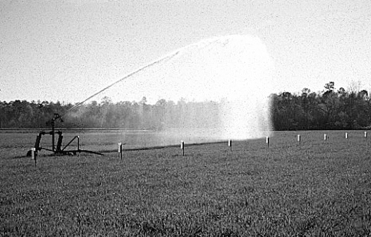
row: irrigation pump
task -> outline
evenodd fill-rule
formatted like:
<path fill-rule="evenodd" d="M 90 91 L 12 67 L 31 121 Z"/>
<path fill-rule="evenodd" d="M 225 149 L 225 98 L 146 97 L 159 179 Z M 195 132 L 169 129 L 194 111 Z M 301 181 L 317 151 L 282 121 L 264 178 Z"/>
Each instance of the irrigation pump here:
<path fill-rule="evenodd" d="M 46 124 L 51 126 L 51 131 L 47 132 L 43 131 L 40 131 L 36 138 L 35 145 L 34 147 L 36 155 L 37 155 L 38 151 L 43 150 L 51 151 L 55 155 L 75 155 L 82 152 L 91 153 L 100 155 L 104 155 L 101 153 L 97 152 L 88 150 L 84 150 L 80 149 L 80 140 L 79 136 L 74 136 L 63 148 L 62 146 L 63 138 L 63 134 L 61 130 L 56 131 L 55 128 L 56 121 L 64 122 L 63 121 L 62 116 L 55 112 L 53 118 L 49 121 Z M 41 147 L 40 145 L 41 139 L 43 135 L 51 135 L 52 140 L 51 149 L 49 148 Z M 77 142 L 77 149 L 66 149 L 76 140 Z M 27 157 L 32 155 L 32 151 L 30 149 L 27 153 Z M 57 142 L 55 142 L 56 135 L 57 133 L 58 137 Z"/>

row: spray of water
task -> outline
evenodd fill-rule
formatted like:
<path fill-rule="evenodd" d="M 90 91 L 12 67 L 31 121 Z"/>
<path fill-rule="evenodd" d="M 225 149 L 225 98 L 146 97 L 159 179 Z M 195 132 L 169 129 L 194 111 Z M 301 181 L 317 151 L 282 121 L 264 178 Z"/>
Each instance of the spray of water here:
<path fill-rule="evenodd" d="M 145 96 L 148 102 L 153 104 L 162 99 L 175 102 L 164 105 L 163 116 L 162 137 L 161 144 L 177 142 L 181 139 L 193 142 L 210 140 L 231 139 L 245 139 L 256 138 L 269 135 L 271 129 L 270 108 L 270 102 L 269 95 L 272 91 L 272 71 L 273 65 L 265 46 L 257 37 L 234 35 L 207 39 L 181 48 L 167 55 L 136 70 L 90 97 L 85 102 L 98 95 L 102 98 L 108 97 L 114 102 L 139 100 Z M 141 118 L 145 121 L 152 118 Z M 176 102 L 177 110 L 173 109 Z"/>

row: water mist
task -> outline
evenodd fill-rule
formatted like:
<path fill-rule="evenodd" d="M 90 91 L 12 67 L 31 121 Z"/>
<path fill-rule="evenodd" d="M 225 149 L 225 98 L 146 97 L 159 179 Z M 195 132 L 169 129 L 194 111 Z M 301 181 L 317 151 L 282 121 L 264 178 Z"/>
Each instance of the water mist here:
<path fill-rule="evenodd" d="M 164 144 L 178 143 L 181 139 L 190 142 L 211 141 L 229 139 L 248 139 L 257 138 L 269 135 L 271 129 L 270 106 L 269 96 L 272 91 L 272 75 L 273 63 L 264 45 L 257 37 L 234 35 L 207 39 L 181 48 L 129 74 L 112 85 L 99 92 L 100 97 L 108 96 L 114 102 L 139 100 L 146 96 L 146 103 L 154 104 L 161 99 L 171 103 L 164 103 L 161 115 L 147 114 L 143 121 L 150 120 L 152 116 L 162 116 L 161 138 L 159 143 Z"/>

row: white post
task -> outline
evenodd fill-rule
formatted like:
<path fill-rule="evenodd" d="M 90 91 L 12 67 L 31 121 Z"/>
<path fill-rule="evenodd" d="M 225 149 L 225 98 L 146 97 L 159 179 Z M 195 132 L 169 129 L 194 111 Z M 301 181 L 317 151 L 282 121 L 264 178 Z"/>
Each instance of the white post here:
<path fill-rule="evenodd" d="M 298 133 L 297 138 L 298 143 L 302 142 L 301 141 L 301 135 L 299 134 Z"/>
<path fill-rule="evenodd" d="M 367 138 L 367 131 L 364 132 L 364 137 Z"/>
<path fill-rule="evenodd" d="M 231 151 L 232 149 L 232 140 L 228 140 L 228 148 L 229 146 Z"/>
<path fill-rule="evenodd" d="M 31 157 L 33 160 L 36 159 L 36 149 L 35 148 L 31 148 Z"/>
<path fill-rule="evenodd" d="M 122 143 L 118 143 L 118 153 L 120 154 L 121 160 L 122 158 Z"/>
<path fill-rule="evenodd" d="M 269 136 L 266 136 L 266 143 L 269 148 L 269 144 L 270 140 L 269 142 Z"/>
<path fill-rule="evenodd" d="M 77 147 L 80 154 L 80 139 L 78 135 L 77 137 Z"/>
<path fill-rule="evenodd" d="M 327 139 L 327 134 L 324 134 L 324 141 L 328 140 Z"/>
<path fill-rule="evenodd" d="M 348 139 L 348 133 L 346 131 L 345 135 L 345 139 Z"/>
<path fill-rule="evenodd" d="M 34 161 L 35 162 L 35 166 L 36 166 L 37 160 L 37 153 L 36 148 L 31 148 L 31 157 Z"/>

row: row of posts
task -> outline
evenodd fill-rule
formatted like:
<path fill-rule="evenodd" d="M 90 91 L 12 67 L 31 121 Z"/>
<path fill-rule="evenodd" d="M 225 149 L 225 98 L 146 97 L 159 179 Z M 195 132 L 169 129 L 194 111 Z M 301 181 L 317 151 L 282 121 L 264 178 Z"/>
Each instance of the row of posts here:
<path fill-rule="evenodd" d="M 122 143 L 118 143 L 118 152 L 120 156 L 121 160 L 122 158 L 123 149 L 123 145 Z M 185 145 L 184 141 L 181 141 L 180 146 L 180 147 L 182 151 L 182 156 L 186 155 L 185 154 Z M 266 139 L 265 139 L 267 147 L 269 148 L 270 142 L 270 137 L 268 136 L 266 136 Z M 230 150 L 231 152 L 232 150 L 232 140 L 228 140 L 228 146 Z M 299 133 L 297 136 L 297 140 L 300 144 L 301 140 L 301 136 Z M 324 134 L 324 139 L 326 142 L 329 138 L 330 137 L 326 134 Z M 349 139 L 347 131 L 344 135 L 345 139 Z M 367 133 L 365 130 L 364 134 L 364 138 L 367 138 Z"/>
<path fill-rule="evenodd" d="M 297 140 L 300 144 L 301 140 L 301 136 L 299 133 L 297 136 Z M 324 134 L 324 141 L 326 141 L 330 138 L 329 137 L 327 134 Z M 349 137 L 347 132 L 345 132 L 344 137 L 346 139 L 350 138 Z M 367 136 L 367 130 L 366 132 L 365 130 L 363 138 L 364 137 L 366 140 Z"/>
<path fill-rule="evenodd" d="M 31 148 L 31 156 L 35 163 L 35 167 L 36 166 L 37 160 L 37 152 L 36 148 Z M 118 155 L 119 153 L 121 160 L 123 156 L 123 145 L 125 144 L 119 143 L 118 144 Z M 186 155 L 185 154 L 185 145 L 184 141 L 181 141 L 180 147 L 182 151 L 182 156 Z M 228 140 L 228 146 L 230 150 L 231 152 L 232 150 L 232 140 Z M 268 135 L 266 138 L 266 142 L 268 149 L 270 144 L 270 139 Z M 297 140 L 300 144 L 301 140 L 301 136 L 299 133 L 297 136 Z M 329 138 L 327 134 L 324 134 L 324 139 L 326 142 Z M 347 139 L 349 138 L 347 131 L 344 136 L 346 140 Z M 365 130 L 364 134 L 364 138 L 367 138 L 367 133 Z"/>
<path fill-rule="evenodd" d="M 122 143 L 118 143 L 118 152 L 120 155 L 120 156 L 122 160 L 123 145 Z M 180 146 L 180 147 L 182 151 L 182 156 L 186 155 L 185 154 L 185 145 L 184 141 L 181 141 Z M 265 139 L 267 147 L 269 148 L 270 142 L 270 137 L 268 136 L 266 136 L 266 139 Z M 227 143 L 230 150 L 231 152 L 232 150 L 232 140 L 228 140 L 228 143 Z M 297 140 L 300 144 L 301 140 L 301 136 L 299 133 L 297 136 Z M 324 134 L 324 139 L 326 142 L 329 138 L 327 134 Z M 347 131 L 344 136 L 346 138 L 344 139 L 349 139 Z M 365 130 L 364 134 L 364 138 L 367 138 L 367 133 Z"/>
<path fill-rule="evenodd" d="M 37 161 L 37 149 L 35 148 L 31 148 L 31 157 L 34 161 L 36 167 Z M 118 144 L 118 154 L 120 155 L 121 161 L 123 157 L 123 145 L 125 144 L 119 143 Z M 182 156 L 186 155 L 185 154 L 185 145 L 184 141 L 181 141 L 180 147 L 182 151 Z M 266 136 L 266 144 L 269 149 L 270 142 L 270 140 L 269 136 Z M 230 150 L 231 152 L 232 150 L 232 140 L 228 140 L 228 146 Z M 300 143 L 301 141 L 301 136 L 299 133 L 297 136 L 297 142 Z M 329 138 L 327 134 L 324 134 L 324 138 L 323 136 L 324 141 L 327 141 Z M 347 140 L 349 137 L 347 132 L 345 132 L 344 136 Z M 364 133 L 364 137 L 366 140 L 367 136 L 367 131 L 365 131 Z"/>

